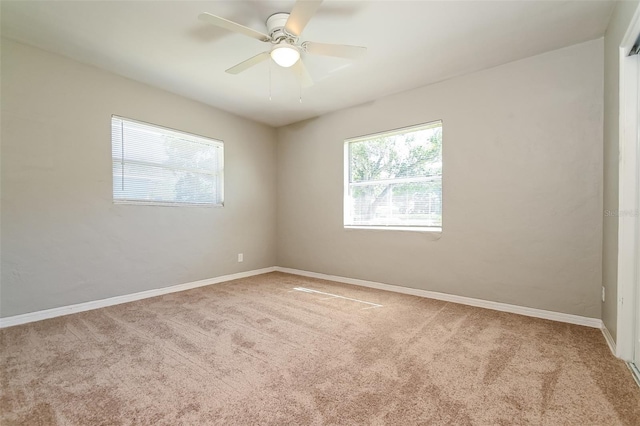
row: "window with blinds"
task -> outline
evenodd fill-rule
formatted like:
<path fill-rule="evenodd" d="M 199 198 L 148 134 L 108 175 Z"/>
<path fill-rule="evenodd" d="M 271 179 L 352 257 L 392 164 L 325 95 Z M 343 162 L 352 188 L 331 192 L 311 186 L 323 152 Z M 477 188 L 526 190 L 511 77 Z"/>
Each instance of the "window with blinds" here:
<path fill-rule="evenodd" d="M 441 230 L 442 224 L 442 121 L 437 121 L 421 125 L 363 137 L 345 140 L 345 176 L 344 227 L 387 229 Z"/>
<path fill-rule="evenodd" d="M 159 205 L 186 205 L 223 206 L 223 142 L 195 135 L 118 117 L 112 115 L 113 200 L 117 203 L 129 203 Z"/>

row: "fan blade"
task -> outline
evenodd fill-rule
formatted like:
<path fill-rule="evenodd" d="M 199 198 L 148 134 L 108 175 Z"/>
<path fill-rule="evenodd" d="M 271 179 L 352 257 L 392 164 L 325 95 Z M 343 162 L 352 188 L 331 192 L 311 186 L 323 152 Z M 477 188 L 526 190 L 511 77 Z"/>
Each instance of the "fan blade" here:
<path fill-rule="evenodd" d="M 269 59 L 270 55 L 269 52 L 263 52 L 250 58 L 226 70 L 227 73 L 234 74 L 238 74 L 259 63 L 265 60 Z"/>
<path fill-rule="evenodd" d="M 204 12 L 199 15 L 200 20 L 222 28 L 248 36 L 259 40 L 265 42 L 270 40 L 269 36 L 265 34 L 234 22 L 218 16 L 205 12 Z"/>
<path fill-rule="evenodd" d="M 285 25 L 285 30 L 290 34 L 296 36 L 300 36 L 300 35 L 307 24 L 316 12 L 323 0 L 298 0 L 294 5 Z"/>
<path fill-rule="evenodd" d="M 302 87 L 308 87 L 313 86 L 314 82 L 308 71 L 308 70 L 302 61 L 300 58 L 291 68 L 299 79 L 301 83 Z"/>
<path fill-rule="evenodd" d="M 347 45 L 330 44 L 310 42 L 303 43 L 304 50 L 309 54 L 338 57 L 347 58 L 356 58 L 364 54 L 367 49 L 366 47 Z"/>

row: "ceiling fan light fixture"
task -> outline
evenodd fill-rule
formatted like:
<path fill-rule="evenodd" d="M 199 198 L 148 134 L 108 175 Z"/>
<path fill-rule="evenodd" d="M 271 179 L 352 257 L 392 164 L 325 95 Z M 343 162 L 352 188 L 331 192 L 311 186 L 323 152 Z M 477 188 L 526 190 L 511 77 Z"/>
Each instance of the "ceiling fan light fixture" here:
<path fill-rule="evenodd" d="M 270 54 L 273 60 L 280 66 L 286 68 L 293 66 L 300 58 L 300 54 L 299 50 L 295 47 L 289 44 L 278 44 L 271 50 Z"/>

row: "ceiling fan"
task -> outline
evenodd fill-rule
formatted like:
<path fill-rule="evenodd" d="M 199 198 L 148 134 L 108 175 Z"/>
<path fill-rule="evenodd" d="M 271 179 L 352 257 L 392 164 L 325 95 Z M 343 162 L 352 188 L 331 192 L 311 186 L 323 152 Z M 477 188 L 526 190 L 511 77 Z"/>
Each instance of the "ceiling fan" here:
<path fill-rule="evenodd" d="M 322 3 L 322 0 L 298 0 L 290 13 L 275 13 L 266 20 L 267 34 L 215 15 L 205 12 L 199 15 L 200 20 L 228 30 L 242 34 L 272 45 L 269 51 L 262 52 L 226 70 L 229 74 L 238 74 L 261 62 L 270 58 L 281 67 L 291 68 L 295 71 L 303 86 L 307 87 L 313 85 L 313 81 L 301 58 L 301 53 L 348 58 L 356 58 L 366 52 L 366 47 L 346 45 L 319 43 L 307 41 L 300 42 L 301 33 Z"/>

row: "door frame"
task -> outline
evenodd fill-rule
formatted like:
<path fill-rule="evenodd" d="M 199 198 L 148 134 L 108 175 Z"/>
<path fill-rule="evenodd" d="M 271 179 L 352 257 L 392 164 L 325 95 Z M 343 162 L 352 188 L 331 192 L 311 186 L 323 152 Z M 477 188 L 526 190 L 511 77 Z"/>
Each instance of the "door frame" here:
<path fill-rule="evenodd" d="M 632 361 L 634 357 L 636 334 L 636 310 L 640 308 L 640 272 L 637 260 L 640 256 L 638 233 L 640 229 L 640 219 L 638 215 L 639 199 L 638 175 L 640 171 L 640 147 L 638 141 L 640 127 L 638 105 L 638 96 L 640 85 L 638 81 L 637 58 L 629 58 L 629 54 L 640 33 L 640 8 L 637 8 L 619 48 L 619 131 L 619 207 L 618 214 L 618 300 L 616 356 L 627 361 Z"/>

